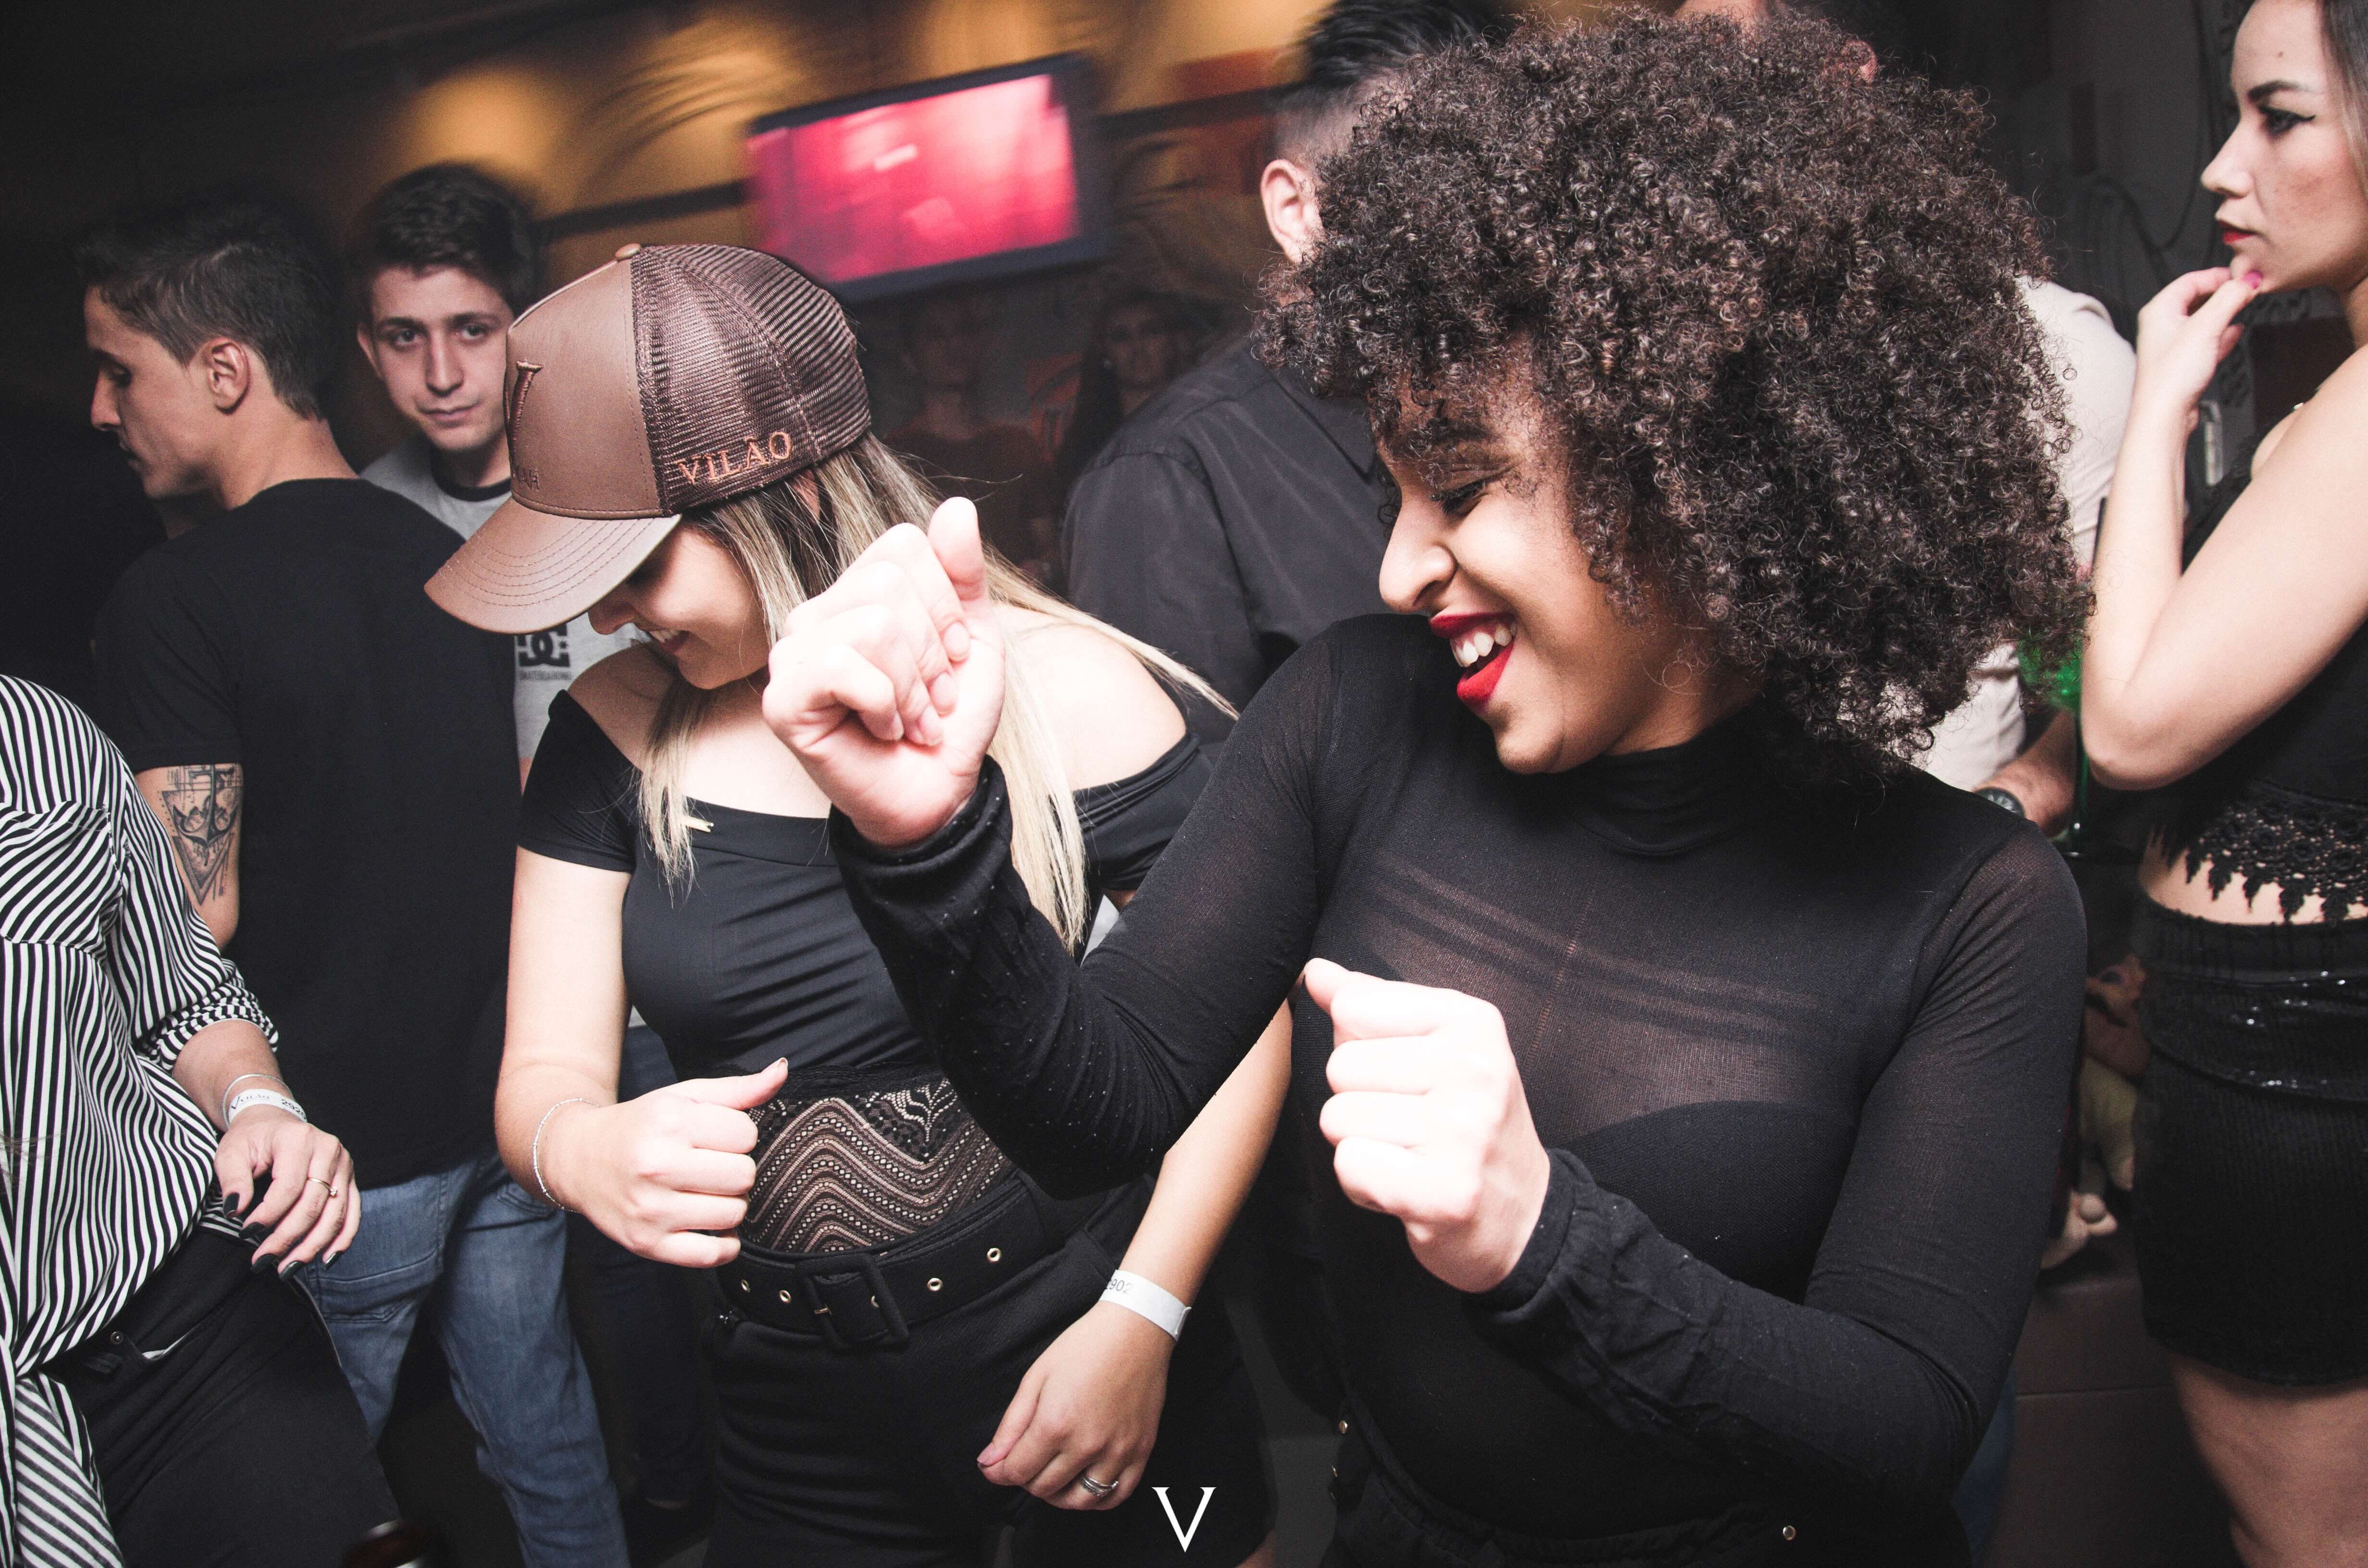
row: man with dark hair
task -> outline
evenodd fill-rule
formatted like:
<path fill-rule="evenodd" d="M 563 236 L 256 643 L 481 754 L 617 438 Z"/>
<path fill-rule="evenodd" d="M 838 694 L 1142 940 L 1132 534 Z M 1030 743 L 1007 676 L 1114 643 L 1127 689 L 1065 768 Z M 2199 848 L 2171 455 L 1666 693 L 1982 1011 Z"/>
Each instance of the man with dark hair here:
<path fill-rule="evenodd" d="M 472 165 L 441 163 L 408 173 L 381 190 L 359 219 L 349 255 L 359 343 L 412 435 L 361 473 L 364 479 L 413 501 L 466 540 L 509 496 L 510 468 L 504 417 L 505 343 L 508 325 L 539 293 L 541 259 L 527 205 L 514 191 Z M 515 722 L 521 773 L 532 757 L 553 699 L 580 671 L 634 641 L 628 631 L 604 635 L 581 616 L 565 625 L 516 638 Z"/>
<path fill-rule="evenodd" d="M 542 258 L 526 200 L 507 186 L 470 165 L 437 164 L 405 174 L 378 192 L 357 222 L 347 256 L 359 344 L 412 435 L 362 472 L 362 479 L 412 500 L 466 540 L 509 497 L 511 471 L 504 407 L 507 327 L 539 295 Z M 636 1560 L 655 1560 L 706 1524 L 708 1479 L 690 1300 L 678 1270 L 633 1256 L 578 1218 L 569 1221 L 570 1245 L 586 1269 L 600 1308 L 600 1330 L 614 1346 L 627 1405 L 637 1486 L 622 1502 L 622 1517 Z M 514 638 L 516 746 L 522 778 L 546 727 L 551 702 L 581 671 L 637 640 L 631 629 L 603 634 L 582 615 L 562 626 Z M 635 1096 L 675 1080 L 661 1040 L 635 1017 L 625 1040 L 619 1093 Z"/>
<path fill-rule="evenodd" d="M 99 706 L 175 855 L 201 917 L 284 1031 L 283 1085 L 351 1150 L 368 1220 L 341 1258 L 302 1268 L 373 1437 L 385 1419 L 404 1345 L 430 1288 L 441 1294 L 443 1343 L 461 1404 L 485 1442 L 484 1464 L 505 1489 L 530 1564 L 622 1564 L 625 1556 L 597 1419 L 560 1296 L 560 1218 L 510 1182 L 493 1146 L 490 1100 L 501 1049 L 516 789 L 508 645 L 438 612 L 421 589 L 461 541 L 408 502 L 354 478 L 317 411 L 341 324 L 331 269 L 299 222 L 268 201 L 212 198 L 106 225 L 81 245 L 86 335 L 98 363 L 92 422 L 119 439 L 151 497 L 207 496 L 223 512 L 134 562 L 100 612 L 96 642 Z"/>
<path fill-rule="evenodd" d="M 1290 374 L 1261 365 L 1247 338 L 1178 381 L 1118 432 L 1072 491 L 1064 524 L 1069 596 L 1082 608 L 1175 655 L 1239 707 L 1297 647 L 1338 619 L 1383 610 L 1376 582 L 1387 533 L 1378 516 L 1385 484 L 1361 405 L 1317 399 Z M 1509 33 L 1511 17 L 1492 0 L 1338 0 L 1303 40 L 1299 77 L 1275 97 L 1276 147 L 1258 186 L 1269 233 L 1294 261 L 1321 235 L 1317 170 L 1325 158 L 1346 144 L 1360 110 L 1412 60 L 1430 51 Z M 1219 742 L 1230 727 L 1221 713 L 1196 705 L 1191 723 L 1206 743 Z"/>
<path fill-rule="evenodd" d="M 1082 608 L 1174 655 L 1240 708 L 1298 647 L 1340 619 L 1385 611 L 1377 583 L 1388 535 L 1380 506 L 1389 486 L 1360 403 L 1317 399 L 1295 374 L 1262 364 L 1247 338 L 1176 381 L 1116 433 L 1072 489 L 1064 522 L 1068 596 Z M 1439 49 L 1509 35 L 1514 19 L 1493 0 L 1336 0 L 1302 40 L 1298 78 L 1274 97 L 1275 150 L 1258 187 L 1270 236 L 1296 262 L 1321 234 L 1318 167 L 1347 143 L 1360 110 L 1416 58 Z M 1321 1415 L 1335 1415 L 1343 1397 L 1324 1316 L 1308 1177 L 1296 1138 L 1277 1137 L 1237 1231 L 1254 1251 L 1258 1312 L 1295 1394 Z M 1188 716 L 1205 744 L 1220 743 L 1231 727 L 1222 712 L 1196 701 Z"/>

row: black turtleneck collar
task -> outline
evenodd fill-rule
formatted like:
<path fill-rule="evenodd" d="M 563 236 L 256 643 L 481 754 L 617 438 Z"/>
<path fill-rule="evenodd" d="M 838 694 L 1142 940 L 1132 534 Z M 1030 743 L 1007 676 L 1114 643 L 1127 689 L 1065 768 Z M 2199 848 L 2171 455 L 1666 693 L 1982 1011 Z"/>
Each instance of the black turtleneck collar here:
<path fill-rule="evenodd" d="M 1557 778 L 1585 826 L 1621 852 L 1649 857 L 1677 856 L 1727 835 L 1760 816 L 1778 792 L 1767 773 L 1746 710 L 1724 719 L 1690 740 L 1672 746 L 1597 757 Z"/>

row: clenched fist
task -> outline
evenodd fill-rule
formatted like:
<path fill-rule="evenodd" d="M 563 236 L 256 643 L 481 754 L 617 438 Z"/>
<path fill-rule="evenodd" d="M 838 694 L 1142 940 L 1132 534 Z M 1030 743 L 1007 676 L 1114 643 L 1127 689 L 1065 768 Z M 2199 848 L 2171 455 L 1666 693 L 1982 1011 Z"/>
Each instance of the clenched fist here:
<path fill-rule="evenodd" d="M 1500 1014 L 1491 1004 L 1460 993 L 1381 980 L 1316 959 L 1303 972 L 1308 994 L 1333 1020 L 1335 1042 L 1326 1074 L 1335 1094 L 1321 1111 L 1320 1128 L 1336 1147 L 1335 1172 L 1352 1202 L 1401 1219 L 1416 1258 L 1430 1272 L 1459 1290 L 1480 1293 L 1499 1284 L 1513 1271 L 1538 1221 L 1548 1186 L 1551 1163 L 1532 1124 Z"/>
<path fill-rule="evenodd" d="M 951 820 L 972 795 L 1003 707 L 1004 649 L 972 503 L 953 497 L 938 507 L 928 533 L 905 524 L 879 538 L 829 588 L 791 612 L 789 633 L 772 650 L 763 707 L 766 722 L 865 839 L 887 848 L 916 844 Z"/>

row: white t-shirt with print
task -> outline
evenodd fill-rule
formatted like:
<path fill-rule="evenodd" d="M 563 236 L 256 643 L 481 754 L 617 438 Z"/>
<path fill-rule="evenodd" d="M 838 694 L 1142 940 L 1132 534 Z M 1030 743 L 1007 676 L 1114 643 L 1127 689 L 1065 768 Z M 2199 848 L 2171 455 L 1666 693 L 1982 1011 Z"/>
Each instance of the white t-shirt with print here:
<path fill-rule="evenodd" d="M 587 618 L 579 616 L 561 628 L 517 636 L 514 710 L 519 756 L 530 760 L 545 727 L 552 700 L 583 670 L 639 640 L 629 629 L 607 635 L 594 630 Z M 507 483 L 479 492 L 455 492 L 439 482 L 432 470 L 427 441 L 416 435 L 363 471 L 362 478 L 414 502 L 465 539 L 471 537 L 510 495 Z"/>

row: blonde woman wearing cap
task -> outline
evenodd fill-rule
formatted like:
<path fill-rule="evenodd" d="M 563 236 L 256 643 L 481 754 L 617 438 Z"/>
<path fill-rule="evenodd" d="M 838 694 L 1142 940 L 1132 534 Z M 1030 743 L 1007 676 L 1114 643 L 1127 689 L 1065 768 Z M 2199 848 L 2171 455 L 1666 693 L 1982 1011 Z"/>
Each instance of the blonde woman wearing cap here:
<path fill-rule="evenodd" d="M 518 858 L 507 1041 L 496 1111 L 504 1153 L 523 1181 L 643 1256 L 708 1271 L 721 1300 L 710 1344 L 722 1416 L 711 1562 L 982 1563 L 1008 1522 L 1022 1563 L 1169 1562 L 1190 1536 L 1208 1562 L 1266 1562 L 1269 1517 L 1256 1406 L 1221 1314 L 1184 1315 L 1272 1132 L 1287 1051 L 1283 1023 L 1171 1153 L 1160 1182 L 1057 1203 L 1017 1170 L 968 1114 L 922 1045 L 842 890 L 824 841 L 828 801 L 763 722 L 767 654 L 806 603 L 884 536 L 922 553 L 934 496 L 872 437 L 851 334 L 827 295 L 774 257 L 725 246 L 634 249 L 522 316 L 511 332 L 507 393 L 517 493 L 428 588 L 453 614 L 491 630 L 527 631 L 587 611 L 603 631 L 634 622 L 652 641 L 594 667 L 556 702 L 529 778 Z M 1158 679 L 1199 685 L 1167 659 L 1043 596 L 998 562 L 993 584 L 1018 656 L 996 755 L 1019 784 L 1014 852 L 1046 917 L 1080 947 L 1100 896 L 1123 903 L 1196 795 L 1208 767 Z M 620 1105 L 614 1089 L 628 994 L 666 1041 L 684 1082 Z M 927 735 L 939 716 L 924 701 L 902 722 Z"/>

